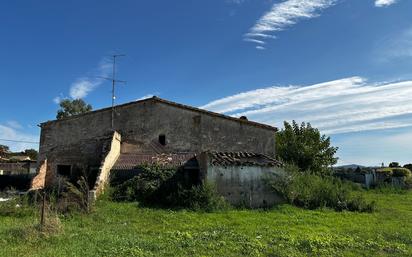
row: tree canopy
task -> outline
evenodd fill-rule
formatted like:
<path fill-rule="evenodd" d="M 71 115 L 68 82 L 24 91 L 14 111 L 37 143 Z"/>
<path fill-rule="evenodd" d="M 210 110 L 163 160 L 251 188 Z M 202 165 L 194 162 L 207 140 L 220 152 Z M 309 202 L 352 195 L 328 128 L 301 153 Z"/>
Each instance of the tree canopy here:
<path fill-rule="evenodd" d="M 57 112 L 56 119 L 61 119 L 76 115 L 77 115 L 91 111 L 92 111 L 92 106 L 81 99 L 76 99 L 72 100 L 68 99 L 64 99 L 59 102 L 60 108 Z"/>
<path fill-rule="evenodd" d="M 389 165 L 389 167 L 394 168 L 400 167 L 399 162 L 391 162 Z"/>
<path fill-rule="evenodd" d="M 299 126 L 294 120 L 291 124 L 285 121 L 284 124 L 284 129 L 276 133 L 276 145 L 277 157 L 284 162 L 295 165 L 302 171 L 308 171 L 321 174 L 325 172 L 328 168 L 337 163 L 338 158 L 334 156 L 339 148 L 331 146 L 330 137 L 323 135 L 321 135 L 318 129 L 312 127 L 310 123 L 303 123 Z"/>
<path fill-rule="evenodd" d="M 411 172 L 412 170 L 412 164 L 406 164 L 402 167 L 409 169 Z"/>
<path fill-rule="evenodd" d="M 31 160 L 37 160 L 38 155 L 38 151 L 34 149 L 26 149 L 24 152 L 25 155 L 29 156 Z"/>
<path fill-rule="evenodd" d="M 8 152 L 9 150 L 9 146 L 5 145 L 1 145 L 0 143 L 0 154 L 4 154 Z"/>

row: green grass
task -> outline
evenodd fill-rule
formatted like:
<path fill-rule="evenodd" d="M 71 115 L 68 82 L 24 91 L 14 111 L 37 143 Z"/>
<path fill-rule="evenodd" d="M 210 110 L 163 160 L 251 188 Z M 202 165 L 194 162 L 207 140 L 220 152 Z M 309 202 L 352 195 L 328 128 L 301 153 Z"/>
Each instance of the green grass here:
<path fill-rule="evenodd" d="M 54 235 L 41 235 L 33 229 L 33 224 L 38 223 L 37 215 L 30 211 L 23 211 L 16 217 L 10 214 L 0 215 L 0 256 L 157 256 L 311 256 L 412 256 L 412 192 L 401 194 L 383 194 L 371 191 L 366 193 L 367 198 L 377 200 L 377 211 L 373 213 L 336 212 L 329 210 L 308 211 L 287 205 L 282 205 L 270 211 L 256 210 L 233 210 L 214 213 L 204 213 L 181 210 L 177 211 L 145 208 L 141 208 L 132 203 L 116 203 L 105 200 L 100 200 L 92 214 L 87 215 L 77 214 L 67 218 L 61 217 L 62 231 Z"/>

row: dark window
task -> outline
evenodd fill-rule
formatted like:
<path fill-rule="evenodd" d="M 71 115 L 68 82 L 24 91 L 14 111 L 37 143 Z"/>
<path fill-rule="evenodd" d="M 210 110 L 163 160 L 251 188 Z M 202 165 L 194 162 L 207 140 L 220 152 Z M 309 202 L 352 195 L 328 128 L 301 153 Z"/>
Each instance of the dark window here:
<path fill-rule="evenodd" d="M 57 165 L 57 174 L 63 176 L 70 177 L 71 173 L 71 165 Z"/>
<path fill-rule="evenodd" d="M 166 145 L 166 136 L 164 135 L 159 135 L 159 143 L 164 146 Z"/>

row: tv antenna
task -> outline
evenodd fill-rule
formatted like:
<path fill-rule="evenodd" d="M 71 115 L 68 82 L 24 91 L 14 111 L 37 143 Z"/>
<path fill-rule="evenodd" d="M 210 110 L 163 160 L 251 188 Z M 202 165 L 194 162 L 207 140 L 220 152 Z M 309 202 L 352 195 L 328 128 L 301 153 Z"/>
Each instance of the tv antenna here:
<path fill-rule="evenodd" d="M 101 78 L 112 81 L 112 102 L 111 121 L 111 126 L 112 130 L 114 130 L 115 106 L 115 101 L 116 97 L 115 93 L 116 83 L 121 83 L 125 84 L 127 82 L 123 80 L 117 80 L 116 77 L 116 58 L 127 56 L 123 54 L 114 54 L 116 55 L 112 55 L 113 63 L 112 77 L 111 78 L 103 77 L 99 77 Z"/>

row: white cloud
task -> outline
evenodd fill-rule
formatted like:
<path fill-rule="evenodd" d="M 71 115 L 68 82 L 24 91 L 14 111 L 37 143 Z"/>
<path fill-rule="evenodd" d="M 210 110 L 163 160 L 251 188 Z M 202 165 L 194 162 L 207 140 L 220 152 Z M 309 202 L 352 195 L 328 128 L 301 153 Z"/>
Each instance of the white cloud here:
<path fill-rule="evenodd" d="M 396 3 L 398 1 L 396 0 L 375 0 L 375 6 L 378 7 L 382 7 L 389 6 Z"/>
<path fill-rule="evenodd" d="M 70 89 L 70 93 L 69 93 L 71 98 L 76 99 L 84 98 L 100 84 L 101 84 L 101 80 L 97 80 L 91 81 L 87 78 L 82 78 L 84 79 L 80 79 L 71 85 Z"/>
<path fill-rule="evenodd" d="M 53 102 L 56 104 L 59 104 L 61 102 L 62 98 L 60 96 L 56 96 L 58 97 L 53 98 Z"/>
<path fill-rule="evenodd" d="M 39 140 L 39 136 L 25 133 L 26 132 L 22 132 L 20 128 L 14 128 L 8 124 L 4 125 L 5 124 L 0 124 L 0 139 L 13 140 L 11 141 L 6 141 L 0 140 L 0 144 L 7 145 L 9 146 L 12 151 L 23 151 L 23 150 L 32 148 L 37 149 L 39 145 L 35 143 L 28 143 L 31 142 L 38 142 Z M 11 142 L 13 141 L 26 141 L 24 142 Z"/>
<path fill-rule="evenodd" d="M 145 95 L 135 100 L 138 101 L 146 99 L 151 98 L 155 95 L 151 94 L 146 94 L 148 95 Z"/>
<path fill-rule="evenodd" d="M 271 10 L 261 17 L 245 36 L 245 41 L 250 41 L 254 40 L 261 41 L 268 38 L 274 38 L 273 33 L 284 30 L 300 21 L 300 20 L 313 18 L 319 16 L 320 11 L 336 4 L 337 0 L 288 0 L 280 3 L 276 3 L 272 6 Z"/>
<path fill-rule="evenodd" d="M 95 70 L 91 72 L 91 75 L 77 79 L 74 83 L 70 86 L 69 95 L 72 99 L 78 99 L 86 97 L 88 94 L 94 90 L 106 80 L 102 77 L 105 77 L 109 75 L 112 67 L 111 62 L 107 59 L 103 59 Z M 54 98 L 53 100 L 57 105 L 64 97 L 61 95 Z"/>
<path fill-rule="evenodd" d="M 209 110 L 236 116 L 246 116 L 250 119 L 277 126 L 281 126 L 284 120 L 293 120 L 310 122 L 324 133 L 331 134 L 406 127 L 412 125 L 412 102 L 409 97 L 412 93 L 412 81 L 408 81 L 388 83 L 369 83 L 362 77 L 352 77 L 306 86 L 277 86 L 253 90 L 216 100 L 201 107 Z"/>

